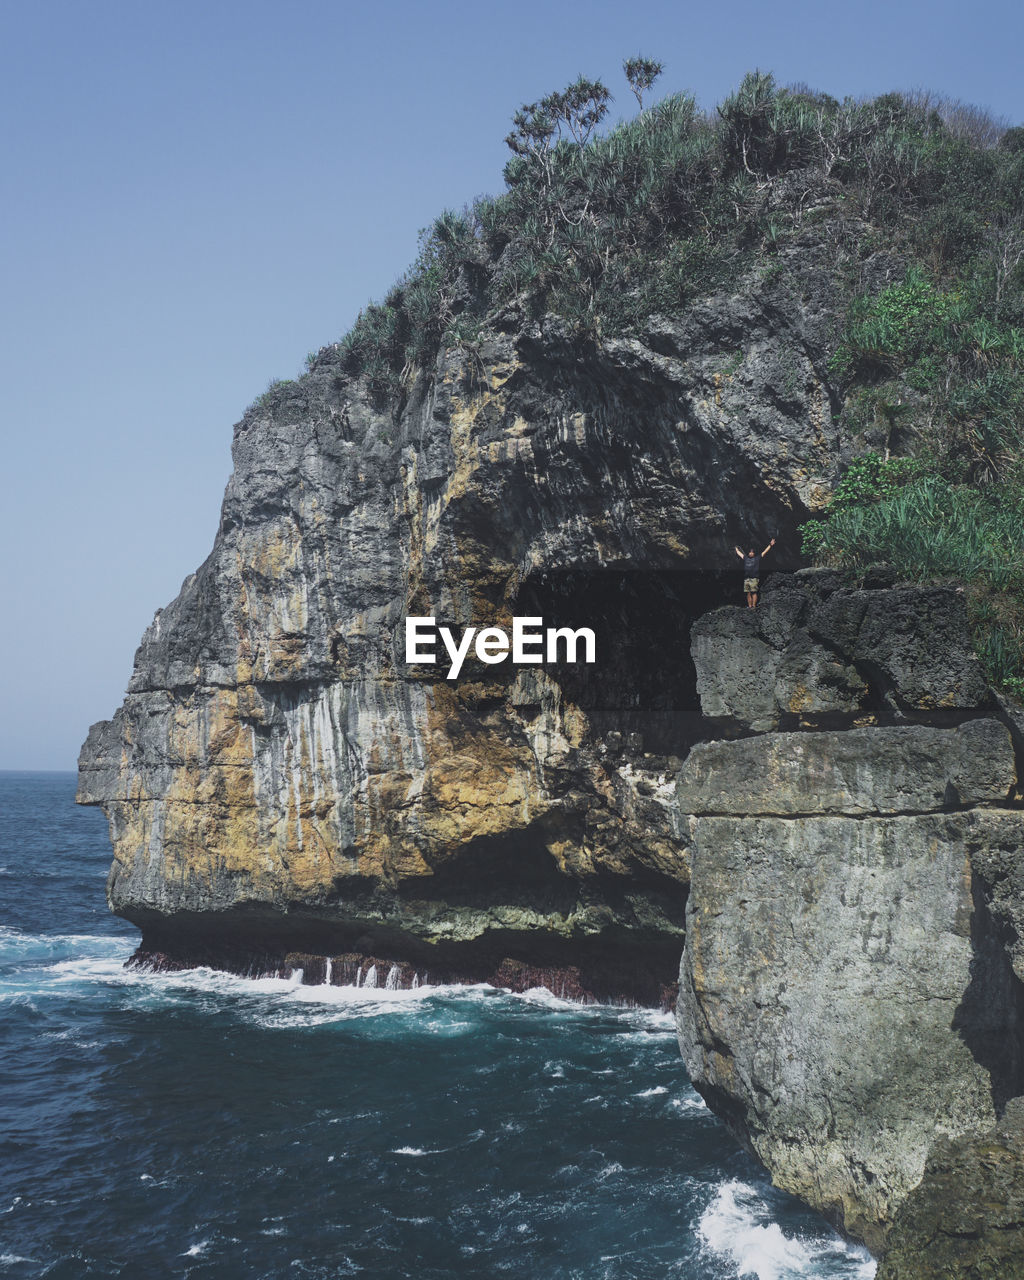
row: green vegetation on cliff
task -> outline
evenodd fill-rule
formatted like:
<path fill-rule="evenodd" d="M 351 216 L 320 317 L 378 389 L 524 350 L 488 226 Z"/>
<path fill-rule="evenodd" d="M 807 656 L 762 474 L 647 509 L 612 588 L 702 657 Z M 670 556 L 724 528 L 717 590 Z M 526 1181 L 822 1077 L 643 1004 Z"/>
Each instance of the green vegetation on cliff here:
<path fill-rule="evenodd" d="M 713 113 L 702 112 L 691 95 L 677 92 L 602 134 L 610 97 L 607 86 L 583 78 L 514 114 L 503 194 L 442 215 L 422 234 L 419 257 L 380 303 L 368 305 L 339 346 L 343 366 L 366 380 L 382 403 L 400 404 L 412 370 L 431 367 L 442 346 L 472 346 L 481 329 L 554 314 L 582 342 L 641 331 L 652 315 L 680 313 L 696 300 L 759 272 L 765 290 L 797 290 L 801 255 L 825 255 L 838 289 L 830 372 L 843 438 L 850 442 L 854 463 L 822 518 L 805 526 L 804 552 L 818 561 L 856 570 L 884 560 L 911 578 L 953 576 L 967 581 L 979 648 L 992 679 L 1020 695 L 1024 687 L 1024 128 L 1005 128 L 977 109 L 919 92 L 843 101 L 802 86 L 779 87 L 770 74 L 753 71 Z M 662 67 L 638 56 L 623 66 L 640 106 Z"/>
<path fill-rule="evenodd" d="M 884 459 L 875 452 L 856 460 L 841 479 L 824 520 L 806 523 L 803 532 L 804 551 L 818 561 L 861 570 L 879 563 L 890 563 L 901 576 L 920 580 L 957 578 L 966 584 L 969 614 L 975 634 L 975 644 L 989 679 L 1020 698 L 1024 693 L 1024 488 L 1014 483 L 951 483 L 935 459 Z"/>
<path fill-rule="evenodd" d="M 504 194 L 440 216 L 422 235 L 420 256 L 380 303 L 368 305 L 342 343 L 349 366 L 395 387 L 406 362 L 430 359 L 442 342 L 468 341 L 479 326 L 513 301 L 538 314 L 558 313 L 583 333 L 625 332 L 758 265 L 772 273 L 773 259 L 818 225 L 850 283 L 851 319 L 835 362 L 836 378 L 873 384 L 904 370 L 926 392 L 943 379 L 937 356 L 944 353 L 996 386 L 999 361 L 1024 355 L 1024 295 L 1019 268 L 1024 257 L 1024 129 L 1002 131 L 981 113 L 923 95 L 890 94 L 864 103 L 795 88 L 779 89 L 770 74 L 754 72 L 709 116 L 685 93 L 670 96 L 604 134 L 595 133 L 608 108 L 609 91 L 599 82 L 582 80 L 515 113 Z M 908 277 L 875 296 L 858 291 L 859 265 L 883 247 L 909 267 Z M 633 58 L 626 69 L 648 66 L 647 89 L 658 65 Z M 962 418 L 971 416 L 970 397 L 955 406 Z"/>

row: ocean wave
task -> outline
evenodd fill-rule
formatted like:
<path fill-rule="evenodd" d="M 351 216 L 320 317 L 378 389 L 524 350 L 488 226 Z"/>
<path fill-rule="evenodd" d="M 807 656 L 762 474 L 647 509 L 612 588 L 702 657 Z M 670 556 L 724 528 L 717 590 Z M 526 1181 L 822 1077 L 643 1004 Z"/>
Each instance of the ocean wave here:
<path fill-rule="evenodd" d="M 40 1039 L 69 1044 L 74 1048 L 85 1050 L 101 1047 L 102 1041 L 83 1039 L 72 1030 L 66 1029 L 41 1033 Z"/>
<path fill-rule="evenodd" d="M 348 986 L 291 986 L 283 980 L 269 980 L 279 984 L 276 988 L 264 993 L 276 996 L 275 1000 L 251 1011 L 251 1018 L 257 1025 L 270 1029 L 293 1029 L 312 1028 L 355 1019 L 412 1018 L 419 1033 L 436 1037 L 457 1037 L 472 1033 L 475 1023 L 452 1016 L 461 1001 L 470 1003 L 479 998 L 479 992 L 472 988 L 443 985 L 394 990 Z M 437 1016 L 431 1016 L 427 1010 L 435 1006 Z"/>
<path fill-rule="evenodd" d="M 133 988 L 148 999 L 164 997 L 175 999 L 189 994 L 271 997 L 261 1021 L 270 1028 L 314 1026 L 343 1017 L 373 1017 L 417 1008 L 429 1001 L 472 1001 L 502 997 L 585 1020 L 613 1018 L 622 1025 L 622 1036 L 648 1042 L 651 1036 L 675 1036 L 673 1016 L 648 1009 L 601 1005 L 583 1005 L 537 987 L 518 994 L 484 983 L 423 985 L 410 989 L 323 984 L 305 985 L 299 972 L 288 978 L 242 976 L 201 966 L 169 973 L 124 967 L 138 940 L 110 934 L 56 934 L 32 933 L 0 925 L 0 963 L 18 977 L 14 984 L 20 995 L 47 987 L 77 984 Z M 436 1034 L 456 1035 L 470 1029 L 470 1024 L 457 1025 L 449 1020 L 430 1029 Z"/>
<path fill-rule="evenodd" d="M 271 1026 L 314 1025 L 341 1016 L 372 1015 L 416 1007 L 433 997 L 465 996 L 475 989 L 466 987 L 423 986 L 409 990 L 389 990 L 385 988 L 302 984 L 300 972 L 288 978 L 244 976 L 204 967 L 168 972 L 126 968 L 124 963 L 131 953 L 131 944 L 82 948 L 86 952 L 56 960 L 34 971 L 34 976 L 46 985 L 94 984 L 132 989 L 144 1001 L 176 1000 L 198 996 L 225 998 L 252 997 L 260 1000 L 260 1012 L 254 1012 L 253 1020 Z M 82 938 L 77 942 L 111 941 Z"/>
<path fill-rule="evenodd" d="M 655 1011 L 638 1009 L 633 1011 L 630 1017 L 619 1016 L 619 1020 L 624 1024 L 620 1037 L 625 1044 L 631 1041 L 646 1046 L 654 1040 L 674 1041 L 678 1035 L 674 1022 L 663 1023 L 656 1021 L 660 1016 Z M 611 1011 L 605 1008 L 601 1010 L 606 1015 Z"/>
<path fill-rule="evenodd" d="M 7 926 L 0 926 L 0 964 L 52 961 L 56 959 L 68 959 L 78 956 L 111 956 L 126 960 L 136 945 L 132 939 L 110 934 L 95 935 L 89 934 L 34 933 Z"/>
<path fill-rule="evenodd" d="M 566 998 L 555 994 L 547 988 L 539 986 L 519 992 L 512 992 L 505 989 L 505 993 L 522 1002 L 533 1005 L 560 1011 L 567 1009 L 587 1010 L 593 1006 L 581 1005 Z"/>
<path fill-rule="evenodd" d="M 685 1113 L 706 1113 L 709 1117 L 712 1114 L 704 1101 L 696 1091 L 691 1091 L 684 1096 L 671 1099 L 669 1106 Z"/>
<path fill-rule="evenodd" d="M 677 1031 L 673 1013 L 649 1008 L 611 1003 L 584 1003 L 556 995 L 544 987 L 534 987 L 521 992 L 513 992 L 503 988 L 489 988 L 492 992 L 498 991 L 524 1003 L 558 1012 L 571 1012 L 583 1018 L 605 1019 L 611 1017 L 629 1027 L 633 1036 L 647 1043 L 652 1034 L 674 1037 Z"/>
<path fill-rule="evenodd" d="M 734 1178 L 721 1186 L 701 1217 L 698 1226 L 698 1234 L 704 1246 L 712 1255 L 733 1265 L 736 1277 L 757 1280 L 790 1280 L 825 1275 L 860 1280 L 872 1280 L 877 1265 L 864 1250 L 848 1244 L 832 1232 L 814 1236 L 787 1236 L 777 1222 L 773 1221 L 771 1209 L 754 1188 Z"/>

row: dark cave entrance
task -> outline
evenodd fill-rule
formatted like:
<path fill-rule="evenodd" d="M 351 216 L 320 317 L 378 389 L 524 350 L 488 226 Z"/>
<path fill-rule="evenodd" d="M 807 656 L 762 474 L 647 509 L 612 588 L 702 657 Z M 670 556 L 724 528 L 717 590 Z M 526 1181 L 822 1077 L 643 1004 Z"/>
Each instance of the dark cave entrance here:
<path fill-rule="evenodd" d="M 586 713 L 597 741 L 618 733 L 631 752 L 683 757 L 705 734 L 690 647 L 690 630 L 695 619 L 723 604 L 740 602 L 736 572 L 669 570 L 570 570 L 536 574 L 526 581 L 515 604 L 517 614 L 543 616 L 545 626 L 593 629 L 596 637 L 596 661 L 592 664 L 560 662 L 546 668 L 568 698 Z"/>

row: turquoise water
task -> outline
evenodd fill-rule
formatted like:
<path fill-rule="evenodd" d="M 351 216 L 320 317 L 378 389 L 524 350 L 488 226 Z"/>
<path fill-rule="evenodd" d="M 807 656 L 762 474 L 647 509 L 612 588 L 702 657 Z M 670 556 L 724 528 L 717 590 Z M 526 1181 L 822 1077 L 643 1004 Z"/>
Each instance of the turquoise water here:
<path fill-rule="evenodd" d="M 138 974 L 122 968 L 138 933 L 107 913 L 102 892 L 110 853 L 102 815 L 74 807 L 71 774 L 0 774 L 0 1009 L 4 1086 L 0 1093 L 0 1277 L 208 1277 L 222 1280 L 485 1277 L 715 1280 L 871 1277 L 875 1266 L 800 1205 L 775 1191 L 693 1092 L 680 1059 L 670 1018 L 656 1013 L 569 1005 L 540 991 L 517 997 L 488 987 L 388 991 L 247 980 L 203 970 L 173 975 Z"/>

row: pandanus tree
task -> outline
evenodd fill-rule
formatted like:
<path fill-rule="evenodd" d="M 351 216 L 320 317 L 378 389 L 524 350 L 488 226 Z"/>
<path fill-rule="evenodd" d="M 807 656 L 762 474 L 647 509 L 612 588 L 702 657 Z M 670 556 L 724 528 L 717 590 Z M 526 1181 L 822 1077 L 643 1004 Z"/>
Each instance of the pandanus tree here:
<path fill-rule="evenodd" d="M 638 55 L 628 59 L 623 63 L 623 70 L 632 91 L 637 99 L 639 107 L 643 111 L 643 96 L 645 92 L 649 91 L 663 70 L 663 63 Z"/>
<path fill-rule="evenodd" d="M 587 79 L 581 76 L 564 90 L 552 92 L 539 101 L 524 105 L 513 115 L 513 129 L 504 140 L 514 155 L 537 164 L 545 176 L 546 185 L 550 185 L 552 173 L 552 154 L 560 141 L 571 139 L 580 148 L 584 147 L 594 130 L 607 113 L 611 99 L 610 90 L 599 81 Z"/>

